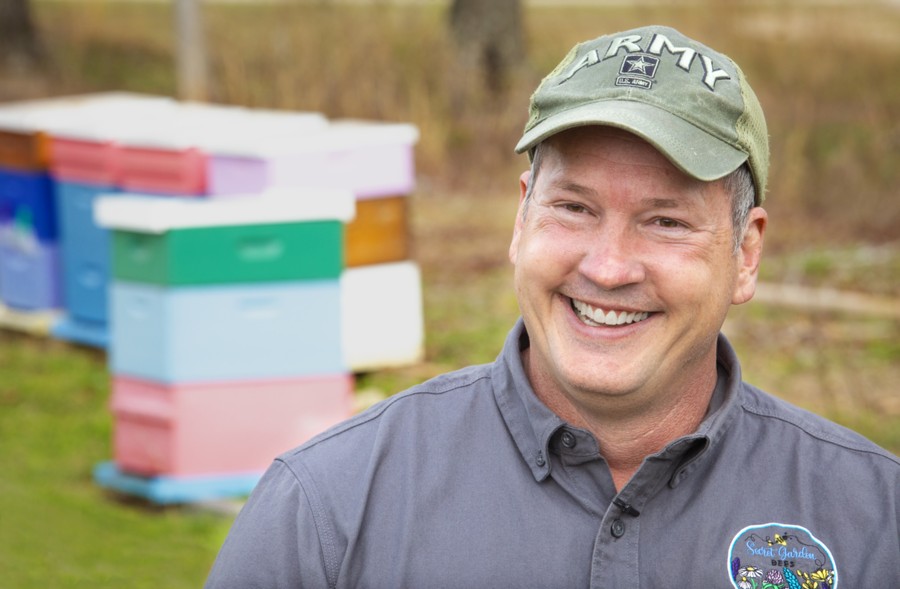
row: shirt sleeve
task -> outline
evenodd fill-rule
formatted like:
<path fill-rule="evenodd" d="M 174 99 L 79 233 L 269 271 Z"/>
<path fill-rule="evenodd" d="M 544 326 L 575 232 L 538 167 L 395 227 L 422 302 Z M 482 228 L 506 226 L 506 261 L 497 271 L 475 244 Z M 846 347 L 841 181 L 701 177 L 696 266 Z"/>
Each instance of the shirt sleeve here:
<path fill-rule="evenodd" d="M 330 586 L 325 567 L 325 558 L 311 507 L 304 492 L 292 471 L 282 461 L 275 461 L 263 476 L 237 517 L 215 561 L 205 584 L 205 589 L 273 589 L 324 588 Z"/>

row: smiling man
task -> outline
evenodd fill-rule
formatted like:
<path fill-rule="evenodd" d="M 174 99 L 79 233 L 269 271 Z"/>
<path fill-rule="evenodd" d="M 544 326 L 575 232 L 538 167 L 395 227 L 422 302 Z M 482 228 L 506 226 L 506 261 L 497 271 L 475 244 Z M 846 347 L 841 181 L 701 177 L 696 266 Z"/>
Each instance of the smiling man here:
<path fill-rule="evenodd" d="M 522 315 L 495 362 L 446 374 L 397 395 L 276 459 L 238 516 L 209 577 L 207 587 L 649 588 L 673 586 L 846 589 L 888 586 L 900 578 L 900 460 L 852 432 L 788 404 L 743 382 L 737 357 L 720 330 L 730 307 L 752 298 L 768 219 L 763 207 L 768 167 L 767 131 L 762 111 L 743 74 L 729 58 L 667 27 L 645 27 L 581 43 L 546 77 L 532 97 L 530 117 L 517 150 L 530 155 L 532 167 L 520 177 L 520 202 L 509 252 Z"/>
<path fill-rule="evenodd" d="M 766 218 L 763 208 L 753 207 L 740 229 L 737 249 L 733 245 L 732 202 L 749 209 L 754 203 L 732 197 L 724 181 L 703 182 L 682 172 L 646 141 L 614 127 L 591 125 L 564 130 L 544 141 L 534 170 L 521 177 L 522 201 L 509 254 L 516 268 L 516 288 L 530 345 L 521 352 L 526 373 L 538 398 L 566 421 L 595 434 L 618 489 L 624 487 L 644 459 L 677 437 L 694 432 L 706 412 L 716 381 L 716 339 L 730 305 L 748 301 L 753 293 Z"/>

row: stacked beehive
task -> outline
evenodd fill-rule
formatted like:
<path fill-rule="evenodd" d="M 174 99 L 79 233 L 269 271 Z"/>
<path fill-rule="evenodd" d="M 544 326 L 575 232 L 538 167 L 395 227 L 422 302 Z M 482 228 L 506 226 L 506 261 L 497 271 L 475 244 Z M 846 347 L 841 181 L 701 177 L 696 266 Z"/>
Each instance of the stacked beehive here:
<path fill-rule="evenodd" d="M 65 291 L 65 316 L 53 330 L 58 337 L 108 347 L 113 380 L 114 460 L 97 466 L 95 476 L 99 484 L 164 503 L 247 493 L 272 457 L 351 413 L 352 373 L 421 360 L 424 336 L 419 270 L 409 258 L 408 197 L 414 184 L 412 150 L 418 134 L 413 126 L 345 121 L 331 124 L 319 115 L 185 104 L 163 98 L 119 94 L 63 100 L 57 116 L 32 120 L 44 147 L 50 145 L 48 181 L 57 197 L 47 205 L 58 210 L 63 274 L 55 289 Z"/>
<path fill-rule="evenodd" d="M 113 229 L 113 285 L 110 292 L 114 416 L 116 420 L 113 463 L 101 464 L 95 475 L 101 484 L 142 495 L 158 502 L 196 500 L 209 495 L 246 494 L 275 454 L 299 443 L 351 414 L 352 370 L 361 367 L 348 354 L 374 324 L 345 315 L 360 312 L 355 304 L 372 283 L 355 286 L 344 279 L 344 262 L 390 238 L 381 225 L 365 218 L 359 228 L 375 227 L 381 234 L 360 239 L 344 235 L 342 222 L 349 222 L 357 200 L 344 179 L 364 173 L 348 155 L 352 149 L 328 149 L 328 139 L 338 135 L 333 125 L 280 135 L 258 132 L 261 126 L 234 110 L 185 109 L 161 131 L 159 121 L 138 133 L 129 130 L 122 139 L 119 172 L 122 189 L 176 195 L 182 200 L 122 196 L 101 200 L 95 210 L 99 224 Z M 254 183 L 250 168 L 231 169 L 223 160 L 239 149 L 266 150 L 268 145 L 316 145 L 290 166 L 312 161 L 316 181 Z M 421 352 L 421 299 L 417 273 L 406 314 L 419 312 L 417 348 L 396 363 L 418 359 Z M 411 158 L 402 170 L 404 186 L 412 183 Z M 367 340 L 382 351 L 383 345 L 385 331 Z M 266 198 L 275 186 L 288 191 L 288 197 Z M 219 257 L 233 251 L 235 273 Z M 410 284 L 379 285 L 398 294 Z M 406 227 L 395 222 L 391 229 L 402 231 L 401 243 L 407 243 Z M 408 133 L 401 138 L 410 152 L 415 138 Z"/>
<path fill-rule="evenodd" d="M 351 415 L 353 380 L 344 363 L 341 347 L 340 277 L 343 269 L 343 224 L 352 219 L 354 204 L 351 193 L 320 190 L 314 192 L 241 196 L 225 199 L 192 200 L 126 195 L 100 198 L 96 204 L 97 223 L 112 230 L 112 261 L 110 370 L 113 376 L 114 462 L 98 466 L 96 477 L 100 484 L 144 496 L 156 502 L 191 501 L 208 497 L 247 493 L 274 456 Z"/>

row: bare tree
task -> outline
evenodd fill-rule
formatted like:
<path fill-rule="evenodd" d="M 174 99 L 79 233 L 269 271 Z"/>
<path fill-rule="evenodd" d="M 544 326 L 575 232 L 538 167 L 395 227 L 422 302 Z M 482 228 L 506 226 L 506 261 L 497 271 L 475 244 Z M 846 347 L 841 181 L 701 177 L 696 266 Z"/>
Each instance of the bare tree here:
<path fill-rule="evenodd" d="M 203 13 L 200 0 L 175 0 L 174 10 L 176 37 L 176 74 L 179 99 L 203 101 L 208 99 L 208 69 L 203 20 Z"/>
<path fill-rule="evenodd" d="M 0 0 L 0 65 L 11 67 L 25 67 L 35 65 L 41 61 L 42 55 L 41 45 L 33 22 L 29 0 Z"/>
<path fill-rule="evenodd" d="M 450 25 L 460 58 L 464 65 L 480 69 L 487 88 L 495 94 L 503 90 L 510 71 L 522 61 L 524 44 L 521 0 L 453 0 L 450 10 Z"/>

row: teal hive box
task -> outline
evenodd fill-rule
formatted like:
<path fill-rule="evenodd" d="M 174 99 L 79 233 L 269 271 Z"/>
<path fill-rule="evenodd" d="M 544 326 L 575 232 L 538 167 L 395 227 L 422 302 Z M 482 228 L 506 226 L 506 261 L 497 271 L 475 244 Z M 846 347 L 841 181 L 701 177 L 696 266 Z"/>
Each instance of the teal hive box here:
<path fill-rule="evenodd" d="M 113 277 L 118 280 L 134 281 L 165 285 L 219 284 L 337 278 L 343 267 L 343 225 L 338 221 L 318 221 L 272 224 L 176 229 L 160 235 L 118 230 L 113 231 Z"/>
<path fill-rule="evenodd" d="M 173 286 L 315 280 L 338 278 L 344 266 L 344 224 L 354 216 L 355 203 L 351 193 L 314 191 L 284 190 L 260 195 L 196 200 L 130 195 L 98 199 L 94 210 L 98 224 L 112 229 L 112 275 L 115 280 Z"/>

